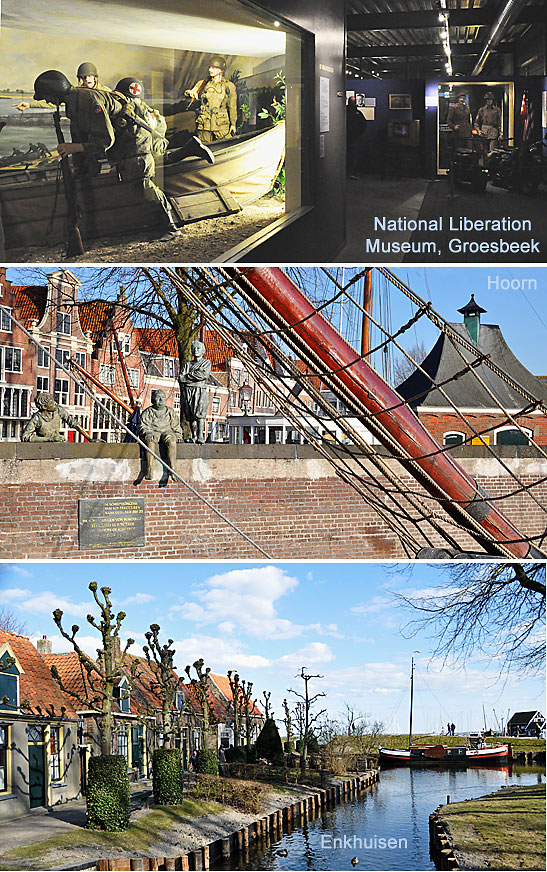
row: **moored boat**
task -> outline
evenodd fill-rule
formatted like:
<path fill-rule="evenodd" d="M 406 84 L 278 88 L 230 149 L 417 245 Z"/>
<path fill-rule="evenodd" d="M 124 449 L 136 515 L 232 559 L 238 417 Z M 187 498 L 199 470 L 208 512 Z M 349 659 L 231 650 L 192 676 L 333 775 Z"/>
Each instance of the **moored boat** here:
<path fill-rule="evenodd" d="M 410 717 L 408 749 L 390 749 L 379 746 L 379 763 L 383 766 L 458 767 L 498 765 L 508 763 L 512 760 L 512 748 L 510 743 L 499 743 L 488 745 L 485 741 L 482 733 L 469 734 L 466 744 L 439 744 L 418 745 L 412 743 L 412 727 L 414 692 L 414 657 L 411 663 L 410 692 Z"/>

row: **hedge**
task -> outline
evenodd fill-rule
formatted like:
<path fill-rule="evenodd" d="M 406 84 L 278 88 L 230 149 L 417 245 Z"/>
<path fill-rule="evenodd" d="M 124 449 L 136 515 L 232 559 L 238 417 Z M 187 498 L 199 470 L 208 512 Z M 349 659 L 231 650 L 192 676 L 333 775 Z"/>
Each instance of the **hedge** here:
<path fill-rule="evenodd" d="M 212 749 L 198 749 L 197 754 L 196 771 L 200 773 L 218 776 L 219 770 L 217 753 Z"/>
<path fill-rule="evenodd" d="M 227 763 L 236 763 L 245 764 L 247 761 L 247 755 L 244 746 L 237 746 L 226 749 L 225 754 L 226 759 Z"/>
<path fill-rule="evenodd" d="M 153 787 L 154 803 L 161 805 L 179 805 L 183 802 L 184 779 L 180 749 L 156 748 L 153 753 L 152 762 Z"/>
<path fill-rule="evenodd" d="M 87 828 L 109 831 L 123 831 L 128 828 L 130 812 L 130 789 L 126 757 L 121 755 L 108 755 L 104 756 L 89 757 L 86 792 L 87 812 Z"/>
<path fill-rule="evenodd" d="M 270 762 L 279 765 L 283 765 L 284 761 L 282 743 L 276 723 L 272 718 L 268 718 L 265 722 L 263 727 L 255 743 L 256 753 L 258 759 L 264 758 Z"/>
<path fill-rule="evenodd" d="M 232 781 L 216 776 L 197 773 L 195 789 L 191 791 L 196 797 L 240 809 L 246 812 L 255 814 L 259 812 L 261 800 L 267 789 L 265 785 L 240 780 Z"/>

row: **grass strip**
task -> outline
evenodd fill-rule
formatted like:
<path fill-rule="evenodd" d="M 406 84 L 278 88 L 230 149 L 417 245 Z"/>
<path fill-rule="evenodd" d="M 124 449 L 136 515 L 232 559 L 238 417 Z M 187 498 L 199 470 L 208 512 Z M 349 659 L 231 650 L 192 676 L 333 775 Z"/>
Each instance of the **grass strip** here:
<path fill-rule="evenodd" d="M 438 815 L 447 825 L 460 868 L 474 869 L 489 868 L 499 870 L 540 869 L 545 868 L 545 838 L 546 784 L 537 784 L 526 786 L 513 786 L 504 788 L 491 795 L 442 806 L 439 810 Z"/>

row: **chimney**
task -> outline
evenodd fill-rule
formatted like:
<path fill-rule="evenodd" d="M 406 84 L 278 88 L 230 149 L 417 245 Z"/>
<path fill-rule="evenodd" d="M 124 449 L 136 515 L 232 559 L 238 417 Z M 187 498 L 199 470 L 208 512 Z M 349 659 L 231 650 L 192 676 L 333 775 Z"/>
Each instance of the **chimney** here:
<path fill-rule="evenodd" d="M 47 639 L 47 635 L 43 635 L 42 638 L 37 640 L 36 647 L 39 654 L 41 655 L 52 654 L 52 641 Z"/>
<path fill-rule="evenodd" d="M 457 311 L 464 315 L 464 325 L 466 328 L 470 338 L 473 343 L 478 346 L 479 342 L 480 326 L 480 315 L 487 311 L 478 305 L 474 298 L 474 294 L 471 294 L 471 297 L 468 303 Z"/>

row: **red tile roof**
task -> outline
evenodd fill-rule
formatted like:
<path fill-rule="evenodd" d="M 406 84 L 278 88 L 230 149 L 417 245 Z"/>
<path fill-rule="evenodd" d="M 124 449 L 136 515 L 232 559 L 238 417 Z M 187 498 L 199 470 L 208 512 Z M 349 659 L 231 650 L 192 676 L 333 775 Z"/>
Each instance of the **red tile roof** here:
<path fill-rule="evenodd" d="M 62 717 L 64 708 L 66 717 L 75 717 L 76 713 L 73 701 L 62 692 L 58 684 L 51 674 L 49 666 L 28 638 L 14 633 L 10 633 L 0 629 L 0 646 L 7 642 L 24 672 L 20 676 L 20 701 L 29 701 L 31 713 L 37 715 L 56 717 Z"/>
<path fill-rule="evenodd" d="M 44 286 L 13 286 L 11 291 L 15 292 L 15 305 L 19 310 L 21 318 L 26 329 L 29 329 L 32 320 L 40 321 L 44 315 L 46 307 L 47 297 L 47 288 Z"/>
<path fill-rule="evenodd" d="M 225 676 L 218 675 L 211 672 L 209 675 L 228 702 L 233 704 L 233 695 L 229 678 Z M 251 714 L 261 717 L 264 715 L 254 702 L 250 710 Z"/>
<path fill-rule="evenodd" d="M 142 351 L 154 354 L 160 354 L 173 357 L 178 359 L 178 350 L 174 330 L 165 328 L 135 328 L 136 340 L 138 345 Z M 211 331 L 206 331 L 205 338 L 205 356 L 211 361 L 213 370 L 226 370 L 226 362 L 231 353 L 218 333 Z"/>

